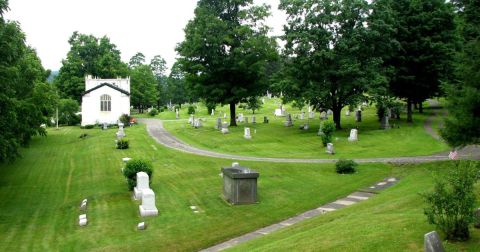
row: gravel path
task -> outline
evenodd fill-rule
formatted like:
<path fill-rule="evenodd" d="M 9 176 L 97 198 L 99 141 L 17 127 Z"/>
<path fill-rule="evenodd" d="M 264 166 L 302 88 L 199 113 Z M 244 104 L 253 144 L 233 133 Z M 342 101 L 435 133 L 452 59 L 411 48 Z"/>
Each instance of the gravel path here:
<path fill-rule="evenodd" d="M 337 161 L 337 159 L 308 159 L 286 158 L 272 158 L 260 157 L 244 156 L 229 154 L 219 153 L 212 151 L 200 149 L 187 144 L 181 141 L 168 132 L 163 126 L 163 120 L 142 118 L 138 121 L 146 124 L 147 130 L 150 136 L 154 138 L 159 143 L 169 148 L 193 154 L 210 157 L 228 159 L 240 161 L 258 161 L 269 162 L 292 163 L 333 163 Z M 426 156 L 406 157 L 376 158 L 369 158 L 353 159 L 359 163 L 388 163 L 418 163 L 443 160 L 448 160 L 448 152 Z M 480 159 L 480 148 L 477 146 L 472 146 L 459 151 L 459 157 L 463 159 Z"/>

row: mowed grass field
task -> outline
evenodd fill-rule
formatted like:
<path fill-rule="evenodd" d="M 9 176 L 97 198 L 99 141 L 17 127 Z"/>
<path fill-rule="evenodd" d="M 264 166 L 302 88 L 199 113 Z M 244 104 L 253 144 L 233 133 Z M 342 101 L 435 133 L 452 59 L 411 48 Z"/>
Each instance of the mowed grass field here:
<path fill-rule="evenodd" d="M 230 133 L 224 135 L 214 128 L 218 114 L 213 116 L 207 114 L 206 109 L 200 105 L 195 117 L 205 119 L 204 127 L 196 129 L 187 123 L 186 105 L 182 109 L 181 116 L 184 120 L 171 120 L 164 122 L 165 128 L 179 139 L 193 146 L 218 152 L 246 156 L 292 158 L 356 158 L 397 157 L 429 155 L 448 150 L 448 146 L 443 142 L 435 139 L 424 130 L 424 122 L 428 116 L 432 115 L 435 111 L 426 109 L 424 114 L 414 114 L 414 123 L 407 123 L 405 113 L 400 120 L 391 120 L 392 130 L 381 130 L 374 106 L 366 107 L 362 113 L 362 122 L 356 123 L 354 113 L 349 116 L 345 116 L 345 111 L 342 111 L 342 130 L 338 130 L 334 133 L 333 142 L 336 153 L 334 156 L 327 154 L 317 133 L 320 125 L 319 112 L 315 113 L 315 119 L 306 120 L 295 119 L 293 127 L 284 127 L 285 117 L 273 117 L 273 110 L 281 104 L 279 99 L 267 99 L 263 109 L 255 113 L 257 124 L 251 124 L 252 111 L 248 110 L 238 109 L 237 112 L 249 117 L 249 123 L 238 123 L 238 127 L 229 127 Z M 358 128 L 358 142 L 349 142 L 348 138 L 351 128 Z M 175 119 L 174 112 L 166 111 L 155 117 L 163 119 Z M 243 138 L 245 127 L 250 127 L 252 139 Z M 293 115 L 302 113 L 286 105 L 286 110 Z M 299 126 L 307 123 L 311 126 L 309 130 L 300 130 Z M 433 128 L 438 129 L 437 125 L 442 122 L 439 118 L 433 121 Z M 269 116 L 270 124 L 263 124 L 263 116 Z M 221 115 L 228 111 L 225 106 L 218 110 Z M 333 120 L 331 115 L 328 120 Z"/>
<path fill-rule="evenodd" d="M 393 173 L 397 176 L 402 177 L 401 181 L 396 185 L 362 203 L 341 210 L 316 217 L 299 224 L 237 246 L 229 251 L 424 251 L 423 244 L 423 237 L 425 233 L 435 230 L 433 226 L 429 225 L 423 212 L 425 205 L 419 193 L 431 190 L 433 186 L 433 177 L 443 173 L 452 168 L 449 162 L 410 165 L 395 167 Z M 464 242 L 456 242 L 442 241 L 446 251 L 480 251 L 480 230 L 471 227 L 471 240 Z M 480 185 L 476 184 L 476 197 L 480 198 Z M 443 234 L 437 230 L 441 236 Z"/>
<path fill-rule="evenodd" d="M 0 165 L 0 251 L 191 251 L 201 249 L 282 220 L 347 195 L 355 190 L 372 184 L 392 174 L 392 166 L 385 164 L 361 164 L 358 173 L 351 175 L 337 175 L 332 165 L 304 164 L 290 164 L 241 162 L 241 164 L 260 172 L 258 187 L 260 203 L 242 206 L 231 206 L 222 199 L 222 179 L 219 175 L 221 167 L 230 165 L 233 160 L 214 159 L 191 155 L 164 148 L 149 137 L 143 125 L 125 129 L 131 147 L 127 150 L 117 150 L 114 146 L 115 128 L 104 131 L 97 129 L 83 130 L 77 127 L 65 127 L 58 130 L 49 130 L 48 137 L 34 137 L 30 147 L 21 151 L 23 157 L 13 163 Z M 152 161 L 154 168 L 152 187 L 156 194 L 156 205 L 160 212 L 158 217 L 140 218 L 138 211 L 139 203 L 132 200 L 125 181 L 121 173 L 122 157 L 142 158 Z M 89 200 L 87 215 L 89 222 L 87 227 L 78 227 L 79 204 L 84 197 Z M 146 221 L 148 228 L 144 231 L 136 231 L 136 223 Z M 191 204 L 199 207 L 201 213 L 195 214 L 190 208 Z M 84 140 L 78 137 L 83 133 L 89 134 Z"/>

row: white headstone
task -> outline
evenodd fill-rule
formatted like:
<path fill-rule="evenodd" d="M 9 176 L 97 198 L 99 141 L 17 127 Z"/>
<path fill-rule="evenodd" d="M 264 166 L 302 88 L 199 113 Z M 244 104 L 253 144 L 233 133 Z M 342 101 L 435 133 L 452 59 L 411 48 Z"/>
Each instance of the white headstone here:
<path fill-rule="evenodd" d="M 227 114 L 225 112 L 223 115 L 224 120 L 225 119 L 227 118 Z"/>
<path fill-rule="evenodd" d="M 194 116 L 192 115 L 190 115 L 188 122 L 188 123 L 192 125 L 194 120 Z"/>
<path fill-rule="evenodd" d="M 312 111 L 310 112 L 309 113 L 309 119 L 314 119 L 314 117 L 315 113 Z"/>
<path fill-rule="evenodd" d="M 139 224 L 138 222 L 137 229 L 140 230 L 145 230 L 146 229 L 146 225 L 145 222 L 140 222 Z"/>
<path fill-rule="evenodd" d="M 211 116 L 214 116 L 215 112 L 215 109 L 212 109 L 211 114 Z"/>
<path fill-rule="evenodd" d="M 140 214 L 142 217 L 149 216 L 154 216 L 158 215 L 158 211 L 155 204 L 155 193 L 150 189 L 144 189 L 142 193 L 142 203 L 139 207 Z"/>
<path fill-rule="evenodd" d="M 146 189 L 149 189 L 149 177 L 147 173 L 143 172 L 138 172 L 136 175 L 136 180 L 137 184 L 135 188 L 134 186 L 134 197 L 136 200 L 141 199 L 143 191 Z"/>
<path fill-rule="evenodd" d="M 233 162 L 232 165 L 232 167 L 239 167 L 239 163 L 237 162 Z"/>
<path fill-rule="evenodd" d="M 195 119 L 193 125 L 195 128 L 199 128 L 203 126 L 201 120 L 199 119 Z"/>
<path fill-rule="evenodd" d="M 244 128 L 244 138 L 249 139 L 251 139 L 250 128 Z"/>
<path fill-rule="evenodd" d="M 221 131 L 224 135 L 225 134 L 229 133 L 228 127 L 228 123 L 227 122 L 223 122 L 222 125 Z"/>
<path fill-rule="evenodd" d="M 305 112 L 302 111 L 301 115 L 300 113 L 300 119 L 303 120 L 305 119 Z"/>
<path fill-rule="evenodd" d="M 79 216 L 79 225 L 82 226 L 86 226 L 88 222 L 86 214 L 83 214 Z"/>
<path fill-rule="evenodd" d="M 443 252 L 445 251 L 442 244 L 439 236 L 437 232 L 435 230 L 424 235 L 424 251 L 427 252 Z"/>
<path fill-rule="evenodd" d="M 243 114 L 239 113 L 241 114 L 238 114 L 238 122 L 244 122 L 244 119 Z"/>
<path fill-rule="evenodd" d="M 358 141 L 358 130 L 356 129 L 352 129 L 350 132 L 350 137 L 349 135 L 348 141 Z"/>
<path fill-rule="evenodd" d="M 345 113 L 346 116 L 350 116 L 350 111 L 347 109 Z"/>
<path fill-rule="evenodd" d="M 334 152 L 334 148 L 333 143 L 327 143 L 327 148 L 326 152 L 329 154 L 333 154 L 332 155 L 336 152 Z"/>
<path fill-rule="evenodd" d="M 303 126 L 303 130 L 308 130 L 309 128 L 309 124 L 307 123 Z"/>
<path fill-rule="evenodd" d="M 176 119 L 179 119 L 179 109 L 176 109 Z"/>
<path fill-rule="evenodd" d="M 126 158 L 122 158 L 122 160 L 125 164 L 126 163 L 130 160 L 132 159 L 128 157 L 124 157 Z"/>

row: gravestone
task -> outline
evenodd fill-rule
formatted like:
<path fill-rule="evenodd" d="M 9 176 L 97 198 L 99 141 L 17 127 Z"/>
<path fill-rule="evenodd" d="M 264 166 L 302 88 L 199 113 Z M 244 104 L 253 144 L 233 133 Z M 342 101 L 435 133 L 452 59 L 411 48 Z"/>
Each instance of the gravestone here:
<path fill-rule="evenodd" d="M 215 112 L 215 109 L 212 109 L 211 112 L 211 116 L 214 116 Z"/>
<path fill-rule="evenodd" d="M 323 120 L 328 120 L 328 114 L 325 112 L 321 112 L 320 115 L 320 119 Z"/>
<path fill-rule="evenodd" d="M 232 165 L 233 168 L 238 167 L 240 167 L 238 162 L 233 162 Z"/>
<path fill-rule="evenodd" d="M 300 115 L 300 119 L 303 120 L 305 119 L 305 112 L 302 112 Z"/>
<path fill-rule="evenodd" d="M 128 157 L 124 157 L 126 158 L 122 158 L 122 160 L 125 164 L 126 163 L 132 159 Z"/>
<path fill-rule="evenodd" d="M 222 122 L 221 118 L 217 118 L 215 126 L 215 130 L 216 129 L 220 130 L 222 127 Z"/>
<path fill-rule="evenodd" d="M 247 139 L 251 139 L 250 128 L 244 128 L 244 138 Z"/>
<path fill-rule="evenodd" d="M 427 252 L 443 252 L 445 251 L 442 244 L 439 236 L 437 232 L 435 230 L 424 235 L 424 251 Z"/>
<path fill-rule="evenodd" d="M 265 98 L 262 98 L 262 104 L 265 104 Z"/>
<path fill-rule="evenodd" d="M 309 129 L 309 125 L 307 122 L 305 125 L 304 123 L 303 130 L 308 130 Z"/>
<path fill-rule="evenodd" d="M 246 124 L 248 124 L 248 117 L 245 117 L 244 119 Z"/>
<path fill-rule="evenodd" d="M 256 117 L 254 116 L 253 115 L 251 120 L 252 124 L 255 124 L 256 122 Z"/>
<path fill-rule="evenodd" d="M 138 222 L 137 229 L 140 230 L 145 230 L 146 229 L 146 225 L 145 222 L 140 222 L 139 224 Z"/>
<path fill-rule="evenodd" d="M 108 128 L 108 124 L 107 123 L 103 123 L 103 127 L 102 128 L 103 130 L 107 130 Z"/>
<path fill-rule="evenodd" d="M 150 189 L 144 189 L 142 193 L 141 200 L 142 198 L 142 203 L 139 207 L 140 214 L 142 217 L 149 216 L 154 216 L 158 215 L 158 211 L 155 205 L 155 193 Z"/>
<path fill-rule="evenodd" d="M 349 135 L 348 141 L 358 141 L 358 130 L 356 129 L 352 129 L 350 132 L 350 137 Z"/>
<path fill-rule="evenodd" d="M 137 183 L 135 188 L 134 186 L 134 199 L 137 200 L 141 199 L 142 195 L 142 193 L 145 189 L 149 189 L 149 177 L 147 173 L 143 172 L 138 172 L 136 175 L 136 181 Z"/>
<path fill-rule="evenodd" d="M 293 126 L 293 122 L 290 114 L 287 114 L 286 121 L 284 123 L 285 127 L 289 127 Z"/>
<path fill-rule="evenodd" d="M 191 113 L 188 121 L 188 123 L 192 125 L 194 120 L 194 117 Z"/>
<path fill-rule="evenodd" d="M 345 113 L 346 116 L 350 116 L 350 111 L 347 109 Z"/>
<path fill-rule="evenodd" d="M 88 222 L 86 214 L 81 214 L 83 215 L 79 215 L 79 225 L 82 226 L 86 226 Z"/>
<path fill-rule="evenodd" d="M 326 153 L 334 155 L 332 154 L 336 153 L 334 152 L 334 148 L 333 143 L 327 143 L 327 148 Z"/>
<path fill-rule="evenodd" d="M 224 135 L 225 134 L 229 133 L 228 127 L 228 123 L 227 122 L 223 122 L 222 125 L 221 131 Z"/>
<path fill-rule="evenodd" d="M 283 116 L 283 111 L 280 109 L 275 109 L 274 115 L 277 116 Z"/>
<path fill-rule="evenodd" d="M 223 186 L 223 194 L 225 199 L 232 204 L 249 204 L 257 202 L 257 178 L 259 177 L 259 173 L 253 170 L 243 167 L 238 166 L 234 167 L 225 167 L 221 169 L 223 176 L 224 181 Z"/>
<path fill-rule="evenodd" d="M 81 202 L 80 209 L 82 211 L 86 211 L 87 207 L 88 200 L 86 199 L 85 199 Z"/>
<path fill-rule="evenodd" d="M 357 110 L 356 113 L 356 119 L 355 117 L 356 122 L 361 122 L 362 118 L 362 112 L 361 110 Z"/>
<path fill-rule="evenodd" d="M 203 126 L 202 121 L 199 119 L 195 119 L 193 127 L 194 125 L 195 128 L 199 128 Z"/>
<path fill-rule="evenodd" d="M 390 129 L 389 120 L 389 116 L 387 115 L 383 117 L 382 116 L 381 124 L 381 128 L 384 129 Z"/>
<path fill-rule="evenodd" d="M 227 114 L 225 112 L 223 115 L 224 120 L 225 119 L 227 118 Z"/>
<path fill-rule="evenodd" d="M 315 112 L 311 111 L 309 113 L 309 119 L 314 119 Z"/>
<path fill-rule="evenodd" d="M 264 118 L 263 123 L 267 123 L 268 125 L 269 121 L 269 120 L 267 116 L 264 116 Z"/>
<path fill-rule="evenodd" d="M 333 115 L 333 111 L 330 109 L 327 110 L 327 115 Z"/>
<path fill-rule="evenodd" d="M 176 109 L 176 119 L 179 119 L 179 109 Z"/>
<path fill-rule="evenodd" d="M 241 114 L 238 114 L 237 121 L 239 122 L 243 122 L 244 120 L 243 114 L 239 113 Z"/>

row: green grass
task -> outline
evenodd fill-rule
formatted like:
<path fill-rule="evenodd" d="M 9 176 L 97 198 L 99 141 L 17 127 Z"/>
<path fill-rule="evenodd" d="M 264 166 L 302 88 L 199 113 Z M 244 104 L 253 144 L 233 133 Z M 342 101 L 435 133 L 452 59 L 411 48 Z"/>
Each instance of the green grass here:
<path fill-rule="evenodd" d="M 391 120 L 390 124 L 396 127 L 389 130 L 382 130 L 376 116 L 374 107 L 367 107 L 362 114 L 362 123 L 357 123 L 353 114 L 346 116 L 342 111 L 342 125 L 343 129 L 335 132 L 333 141 L 337 154 L 333 156 L 327 154 L 317 134 L 320 122 L 318 118 L 320 113 L 316 113 L 316 119 L 310 120 L 310 129 L 306 131 L 299 130 L 298 126 L 307 122 L 309 120 L 295 120 L 294 127 L 288 128 L 283 125 L 284 117 L 275 117 L 271 115 L 280 102 L 277 98 L 268 101 L 265 105 L 256 115 L 258 124 L 247 124 L 240 123 L 238 127 L 229 127 L 230 133 L 225 135 L 214 129 L 216 116 L 207 115 L 205 110 L 199 110 L 197 117 L 205 118 L 204 128 L 194 129 L 185 120 L 173 121 L 168 121 L 164 123 L 166 129 L 181 140 L 193 146 L 218 152 L 247 156 L 268 157 L 299 158 L 354 158 L 391 157 L 428 155 L 447 150 L 448 146 L 444 143 L 435 139 L 426 133 L 423 124 L 430 111 L 427 110 L 425 114 L 415 114 L 413 124 L 406 123 L 405 120 Z M 351 129 L 356 127 L 359 129 L 359 142 L 352 142 L 347 141 Z M 243 138 L 244 127 L 251 127 L 252 139 L 248 140 Z M 174 112 L 164 112 L 158 118 L 171 119 L 169 115 Z M 247 116 L 252 116 L 251 111 L 239 109 L 238 113 L 242 113 Z M 262 124 L 264 115 L 270 116 L 270 124 Z M 287 110 L 293 114 L 301 113 L 287 106 Z M 182 118 L 189 118 L 185 114 Z M 220 111 L 226 111 L 223 107 Z"/>
<path fill-rule="evenodd" d="M 394 174 L 403 178 L 398 184 L 366 201 L 341 210 L 310 219 L 302 223 L 234 247 L 231 251 L 366 251 L 423 251 L 423 234 L 435 230 L 434 226 L 428 224 L 423 211 L 424 203 L 419 193 L 430 190 L 433 186 L 433 174 L 445 172 L 449 167 L 448 162 L 417 165 L 412 165 L 394 168 Z M 467 242 L 444 242 L 447 251 L 480 251 L 480 230 L 471 228 L 472 238 Z M 476 195 L 480 197 L 480 187 L 477 186 Z"/>
<path fill-rule="evenodd" d="M 367 164 L 359 166 L 359 173 L 352 175 L 336 175 L 332 165 L 292 164 L 241 162 L 241 164 L 259 171 L 260 175 L 258 187 L 260 204 L 240 206 L 230 206 L 221 199 L 222 180 L 219 176 L 220 167 L 229 165 L 233 160 L 214 159 L 191 155 L 164 148 L 153 141 L 146 133 L 143 125 L 125 129 L 130 142 L 130 150 L 116 150 L 114 144 L 115 129 L 103 131 L 98 129 L 82 130 L 76 127 L 66 127 L 59 130 L 49 130 L 49 137 L 35 137 L 29 148 L 22 150 L 22 158 L 12 164 L 0 164 L 0 251 L 77 251 L 81 250 L 122 251 L 183 251 L 198 250 L 282 220 L 347 195 L 358 188 L 367 186 L 391 174 L 391 166 L 382 164 Z M 161 214 L 157 217 L 141 218 L 138 213 L 138 202 L 132 201 L 125 181 L 120 172 L 121 158 L 128 157 L 151 159 L 155 168 L 151 186 L 156 194 L 156 204 Z M 89 220 L 88 226 L 84 228 L 78 227 L 79 204 L 84 197 L 89 199 L 87 215 Z M 143 220 L 147 221 L 148 229 L 144 231 L 136 231 L 136 224 Z M 201 212 L 194 215 L 189 205 L 197 205 Z M 87 139 L 79 139 L 80 133 L 88 133 Z"/>

